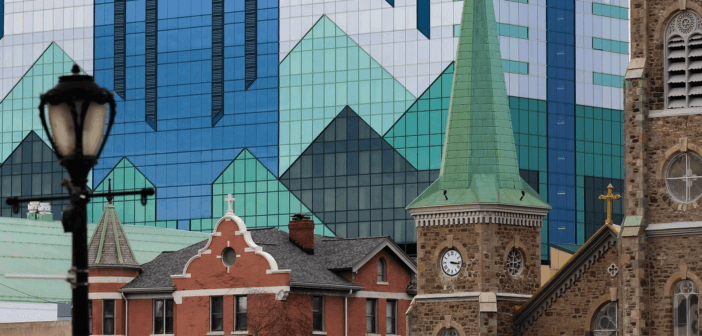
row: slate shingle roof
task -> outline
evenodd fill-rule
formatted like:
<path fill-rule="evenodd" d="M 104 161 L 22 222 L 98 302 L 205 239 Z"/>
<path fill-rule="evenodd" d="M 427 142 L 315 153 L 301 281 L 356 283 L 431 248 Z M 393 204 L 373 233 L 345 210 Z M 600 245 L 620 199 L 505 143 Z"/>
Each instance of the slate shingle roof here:
<path fill-rule="evenodd" d="M 208 240 L 206 239 L 177 251 L 169 252 L 163 252 L 151 261 L 142 265 L 142 273 L 122 288 L 124 289 L 147 288 L 169 288 L 175 286 L 169 276 L 175 274 L 181 274 L 184 267 L 187 262 L 192 256 L 196 255 L 198 250 L 202 249 L 206 244 Z"/>
<path fill-rule="evenodd" d="M 289 241 L 288 233 L 275 228 L 249 230 L 254 241 L 258 245 L 266 252 L 272 255 L 278 264 L 278 269 L 291 270 L 291 284 L 303 287 L 335 287 L 361 289 L 361 287 L 337 274 L 334 270 L 341 270 L 350 269 L 383 244 L 394 244 L 388 237 L 359 238 L 350 239 L 315 236 L 315 255 L 309 255 L 304 252 L 296 245 Z M 128 291 L 150 288 L 172 288 L 174 285 L 169 275 L 181 274 L 187 261 L 206 245 L 207 239 L 174 252 L 165 252 L 160 255 L 150 262 L 142 265 L 142 273 L 122 288 Z M 409 262 L 414 263 L 411 259 L 405 256 Z"/>

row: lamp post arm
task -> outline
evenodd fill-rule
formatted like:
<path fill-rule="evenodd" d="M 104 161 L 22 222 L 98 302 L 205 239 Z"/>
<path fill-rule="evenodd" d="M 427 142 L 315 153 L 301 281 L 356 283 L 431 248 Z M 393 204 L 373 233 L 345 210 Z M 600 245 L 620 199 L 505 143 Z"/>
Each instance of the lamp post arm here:
<path fill-rule="evenodd" d="M 155 190 L 152 188 L 146 188 L 136 191 L 113 192 L 103 193 L 90 193 L 86 195 L 86 198 L 95 198 L 113 196 L 141 195 L 141 201 L 142 205 L 146 205 L 147 201 L 147 196 L 151 196 L 155 194 Z M 57 197 L 32 197 L 26 198 L 10 197 L 6 199 L 6 203 L 12 207 L 14 213 L 19 213 L 19 204 L 22 203 L 37 201 L 46 201 L 69 200 L 73 197 L 70 196 L 61 196 Z"/>

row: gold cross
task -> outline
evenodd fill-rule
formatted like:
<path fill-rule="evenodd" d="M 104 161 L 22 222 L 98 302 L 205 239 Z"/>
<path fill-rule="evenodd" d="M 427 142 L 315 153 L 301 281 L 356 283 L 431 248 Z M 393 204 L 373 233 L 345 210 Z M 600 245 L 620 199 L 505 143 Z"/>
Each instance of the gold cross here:
<path fill-rule="evenodd" d="M 613 195 L 612 191 L 614 186 L 610 183 L 607 187 L 608 191 L 607 195 L 600 195 L 599 198 L 601 200 L 606 200 L 607 202 L 607 218 L 605 222 L 605 224 L 614 224 L 612 220 L 612 204 L 613 200 L 616 200 L 621 199 L 621 195 Z"/>

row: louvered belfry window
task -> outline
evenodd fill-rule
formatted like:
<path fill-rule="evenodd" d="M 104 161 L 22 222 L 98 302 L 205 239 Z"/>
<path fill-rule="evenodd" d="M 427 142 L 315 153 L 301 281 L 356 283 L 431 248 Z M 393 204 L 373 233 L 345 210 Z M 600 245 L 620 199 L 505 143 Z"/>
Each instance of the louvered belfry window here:
<path fill-rule="evenodd" d="M 677 108 L 702 107 L 702 19 L 697 13 L 687 10 L 674 15 L 669 22 L 666 32 L 665 63 L 665 80 L 666 108 Z"/>

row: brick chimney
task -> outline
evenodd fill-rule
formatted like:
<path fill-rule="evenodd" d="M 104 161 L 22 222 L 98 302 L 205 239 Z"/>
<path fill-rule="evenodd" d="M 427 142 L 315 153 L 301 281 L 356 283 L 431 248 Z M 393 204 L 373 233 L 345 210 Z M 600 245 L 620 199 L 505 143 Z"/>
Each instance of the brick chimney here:
<path fill-rule="evenodd" d="M 289 224 L 289 240 L 295 244 L 308 254 L 314 254 L 314 222 L 310 217 L 304 214 L 294 214 Z"/>

